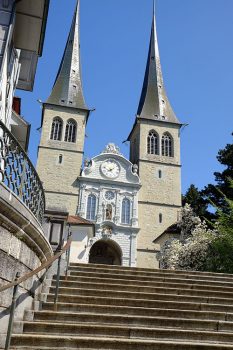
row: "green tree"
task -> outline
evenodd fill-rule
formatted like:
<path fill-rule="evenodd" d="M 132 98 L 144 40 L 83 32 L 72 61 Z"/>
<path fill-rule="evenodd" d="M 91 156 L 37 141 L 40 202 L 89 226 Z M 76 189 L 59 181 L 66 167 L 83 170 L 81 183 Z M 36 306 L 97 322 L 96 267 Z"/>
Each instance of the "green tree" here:
<path fill-rule="evenodd" d="M 228 273 L 233 273 L 233 200 L 229 199 L 222 192 L 222 199 L 225 203 L 224 205 L 224 209 L 220 208 L 217 211 L 217 227 L 219 234 L 217 239 L 212 244 L 209 256 L 206 262 L 206 270 L 215 272 Z M 233 181 L 229 179 L 230 189 L 233 189 Z"/>
<path fill-rule="evenodd" d="M 208 212 L 208 205 L 209 203 L 207 199 L 203 198 L 202 192 L 198 190 L 198 188 L 193 184 L 192 183 L 186 192 L 182 197 L 182 205 L 189 204 L 193 210 L 195 214 L 201 218 L 202 219 L 210 220 L 214 217 L 213 216 L 212 214 Z"/>
<path fill-rule="evenodd" d="M 219 150 L 217 157 L 218 161 L 224 166 L 224 170 L 221 172 L 214 172 L 215 177 L 216 185 L 209 184 L 201 193 L 204 200 L 214 203 L 218 207 L 224 210 L 228 210 L 229 208 L 222 193 L 229 199 L 233 201 L 233 189 L 231 185 L 231 179 L 233 179 L 233 143 L 231 144 L 227 144 L 224 149 Z"/>

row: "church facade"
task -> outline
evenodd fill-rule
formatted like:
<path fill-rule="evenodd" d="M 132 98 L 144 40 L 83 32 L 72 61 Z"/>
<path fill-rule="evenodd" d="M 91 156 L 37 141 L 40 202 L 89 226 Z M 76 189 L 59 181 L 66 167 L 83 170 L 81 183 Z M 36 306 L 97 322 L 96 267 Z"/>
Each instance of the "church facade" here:
<path fill-rule="evenodd" d="M 50 96 L 43 105 L 42 126 L 42 133 L 39 147 L 37 168 L 45 190 L 48 208 L 65 208 L 71 216 L 77 215 L 95 224 L 95 237 L 85 246 L 85 250 L 81 255 L 81 262 L 101 263 L 143 267 L 159 267 L 155 252 L 159 250 L 160 236 L 162 243 L 164 230 L 177 221 L 177 216 L 181 206 L 181 198 L 180 129 L 182 125 L 175 115 L 167 97 L 164 86 L 160 61 L 156 29 L 155 14 L 153 16 L 148 57 L 141 96 L 134 125 L 128 137 L 130 144 L 130 155 L 129 160 L 122 156 L 118 148 L 113 144 L 109 144 L 103 152 L 90 160 L 84 160 L 83 153 L 86 126 L 90 112 L 84 100 L 81 77 L 79 34 L 80 27 L 79 20 L 79 0 L 77 4 L 67 43 L 55 83 Z M 152 242 L 157 238 L 157 246 Z"/>
<path fill-rule="evenodd" d="M 137 165 L 134 165 L 121 154 L 118 147 L 113 144 L 108 144 L 101 154 L 88 161 L 84 161 L 84 168 L 79 179 L 80 192 L 79 201 L 77 212 L 80 216 L 95 222 L 95 229 L 96 233 L 91 246 L 84 262 L 117 264 L 127 266 L 136 266 L 136 239 L 138 231 L 138 194 L 140 187 L 140 181 L 137 172 Z M 108 239 L 108 244 L 105 243 Z"/>

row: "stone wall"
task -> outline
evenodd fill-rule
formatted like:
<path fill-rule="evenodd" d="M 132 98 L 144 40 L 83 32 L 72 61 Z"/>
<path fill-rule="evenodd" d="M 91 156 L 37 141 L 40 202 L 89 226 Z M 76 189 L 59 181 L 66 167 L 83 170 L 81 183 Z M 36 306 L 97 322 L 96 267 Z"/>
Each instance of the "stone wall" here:
<path fill-rule="evenodd" d="M 42 133 L 39 148 L 37 166 L 37 170 L 43 185 L 46 195 L 47 207 L 58 207 L 66 205 L 67 210 L 69 211 L 70 215 L 75 215 L 77 208 L 79 188 L 77 181 L 78 176 L 80 175 L 83 157 L 83 150 L 85 135 L 86 116 L 85 113 L 73 108 L 44 104 Z M 76 142 L 64 142 L 66 122 L 71 118 L 77 121 Z M 50 137 L 52 122 L 55 117 L 61 118 L 63 122 L 63 128 L 61 141 L 50 140 Z M 62 161 L 59 165 L 59 156 L 62 155 Z"/>
<path fill-rule="evenodd" d="M 44 236 L 41 225 L 24 204 L 6 187 L 0 183 L 0 275 L 0 286 L 13 281 L 17 271 L 22 276 L 35 269 L 52 256 L 53 253 L 48 241 Z M 38 305 L 39 296 L 41 289 L 41 283 L 45 275 L 45 271 L 42 271 L 30 279 L 22 283 L 19 288 L 19 297 L 17 300 L 17 305 L 15 317 L 18 320 L 22 320 L 24 315 L 24 311 L 34 306 Z M 10 309 L 13 287 L 0 294 L 0 349 L 4 347 Z"/>
<path fill-rule="evenodd" d="M 181 205 L 181 175 L 180 152 L 180 125 L 158 121 L 144 120 L 140 120 L 134 129 L 131 135 L 131 160 L 137 162 L 139 167 L 139 175 L 142 186 L 139 192 L 138 213 L 138 222 L 140 229 L 137 242 L 137 266 L 154 268 L 158 267 L 158 262 L 156 256 L 156 252 L 160 249 L 160 245 L 153 243 L 154 239 L 160 236 L 168 227 L 176 222 Z M 159 140 L 159 154 L 156 155 L 147 153 L 147 136 L 152 129 L 157 133 Z M 172 157 L 164 156 L 161 155 L 161 140 L 164 133 L 167 132 L 172 136 L 173 144 Z"/>

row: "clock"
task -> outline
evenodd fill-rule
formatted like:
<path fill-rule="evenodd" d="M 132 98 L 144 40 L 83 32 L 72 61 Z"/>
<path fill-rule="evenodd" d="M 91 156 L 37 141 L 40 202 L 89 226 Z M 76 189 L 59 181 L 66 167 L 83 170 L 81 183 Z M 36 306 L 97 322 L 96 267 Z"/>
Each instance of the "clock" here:
<path fill-rule="evenodd" d="M 101 169 L 103 174 L 107 177 L 112 179 L 118 177 L 118 176 L 120 172 L 120 167 L 116 161 L 110 159 L 101 164 Z"/>
<path fill-rule="evenodd" d="M 105 195 L 105 199 L 109 200 L 113 200 L 115 196 L 114 193 L 115 192 L 110 191 L 106 191 Z"/>

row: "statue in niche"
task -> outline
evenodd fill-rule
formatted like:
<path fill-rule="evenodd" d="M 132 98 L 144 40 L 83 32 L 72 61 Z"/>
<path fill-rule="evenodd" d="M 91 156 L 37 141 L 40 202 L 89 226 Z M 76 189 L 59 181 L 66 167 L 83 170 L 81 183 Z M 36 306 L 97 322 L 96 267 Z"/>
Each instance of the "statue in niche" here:
<path fill-rule="evenodd" d="M 105 217 L 106 215 L 106 220 L 112 220 L 112 208 L 111 204 L 107 204 L 106 209 L 106 214 Z"/>

